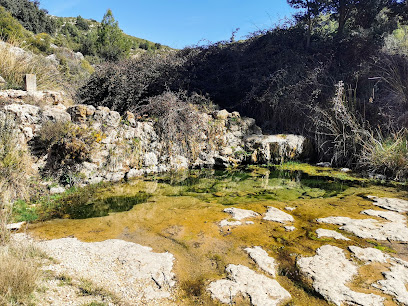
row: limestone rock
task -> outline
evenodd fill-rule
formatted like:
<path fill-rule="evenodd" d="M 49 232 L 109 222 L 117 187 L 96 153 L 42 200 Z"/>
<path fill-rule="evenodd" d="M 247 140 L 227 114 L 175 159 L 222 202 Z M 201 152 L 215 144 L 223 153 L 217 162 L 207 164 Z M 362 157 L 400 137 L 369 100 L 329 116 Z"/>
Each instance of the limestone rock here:
<path fill-rule="evenodd" d="M 43 120 L 48 121 L 46 120 L 59 121 L 71 121 L 71 117 L 69 113 L 68 113 L 63 105 L 59 105 L 57 106 L 47 106 L 43 108 L 42 114 Z"/>
<path fill-rule="evenodd" d="M 78 276 L 92 281 L 95 285 L 103 287 L 112 292 L 122 299 L 127 304 L 132 304 L 136 301 L 152 301 L 170 297 L 171 288 L 175 285 L 173 269 L 174 256 L 169 253 L 153 253 L 151 248 L 120 240 L 108 240 L 100 242 L 89 243 L 81 242 L 75 238 L 64 238 L 62 239 L 39 242 L 37 246 L 44 250 L 51 257 L 60 262 L 60 264 L 51 265 L 48 269 L 61 273 L 74 274 Z"/>
<path fill-rule="evenodd" d="M 320 162 L 316 164 L 316 166 L 321 167 L 323 167 L 328 168 L 332 166 L 330 162 Z"/>
<path fill-rule="evenodd" d="M 294 221 L 294 218 L 290 215 L 276 208 L 272 207 L 268 207 L 268 210 L 264 215 L 263 219 L 265 220 L 277 222 L 281 223 L 292 222 Z"/>
<path fill-rule="evenodd" d="M 147 167 L 156 166 L 158 163 L 157 155 L 153 152 L 149 152 L 144 155 L 144 165 Z"/>
<path fill-rule="evenodd" d="M 219 280 L 211 283 L 207 289 L 210 292 L 213 299 L 217 299 L 223 303 L 228 304 L 233 304 L 233 298 L 239 294 L 245 295 L 249 297 L 252 305 L 258 305 L 262 306 L 271 305 L 279 305 L 284 302 L 289 300 L 291 296 L 277 281 L 255 272 L 243 265 L 228 265 L 226 271 L 228 274 L 228 279 Z"/>
<path fill-rule="evenodd" d="M 293 226 L 284 226 L 285 231 L 290 232 L 294 231 L 297 229 Z"/>
<path fill-rule="evenodd" d="M 352 219 L 348 217 L 330 217 L 317 219 L 317 222 L 321 223 L 341 225 L 340 229 L 347 231 L 361 238 L 367 239 L 384 240 L 393 240 L 397 241 L 408 242 L 408 229 L 406 223 L 406 217 L 397 213 L 393 212 L 381 211 L 368 210 L 361 212 L 363 214 L 380 217 L 392 222 L 386 222 L 381 220 L 369 219 Z"/>
<path fill-rule="evenodd" d="M 349 241 L 350 239 L 335 231 L 324 229 L 320 229 L 322 228 L 318 229 L 317 228 L 316 233 L 318 238 L 324 237 L 328 237 L 340 240 L 344 240 Z"/>
<path fill-rule="evenodd" d="M 251 210 L 248 210 L 236 208 L 231 207 L 233 208 L 228 208 L 224 209 L 224 212 L 229 213 L 233 219 L 238 220 L 240 220 L 248 218 L 255 217 L 259 216 L 259 214 Z"/>
<path fill-rule="evenodd" d="M 229 113 L 228 111 L 224 109 L 225 110 L 221 110 L 216 113 L 216 118 L 222 120 L 224 120 L 228 118 L 230 114 Z"/>
<path fill-rule="evenodd" d="M 238 226 L 242 225 L 242 222 L 240 221 L 233 221 L 224 220 L 220 221 L 219 225 L 222 227 L 233 226 Z"/>
<path fill-rule="evenodd" d="M 349 246 L 349 249 L 357 259 L 358 259 L 365 262 L 375 262 L 386 263 L 387 261 L 390 257 L 379 250 L 374 248 L 362 248 L 355 246 Z"/>
<path fill-rule="evenodd" d="M 310 143 L 305 137 L 296 135 L 252 135 L 245 138 L 245 151 L 252 152 L 252 162 L 257 163 L 279 162 L 283 160 L 292 160 L 310 157 L 312 151 Z"/>
<path fill-rule="evenodd" d="M 263 250 L 260 246 L 256 246 L 252 248 L 246 248 L 245 250 L 249 255 L 256 263 L 262 270 L 268 273 L 274 277 L 276 276 L 276 264 L 274 258 L 270 257 L 267 252 Z"/>
<path fill-rule="evenodd" d="M 379 198 L 375 196 L 366 196 L 372 200 L 373 200 L 373 204 L 382 208 L 402 213 L 407 212 L 408 212 L 408 201 L 406 200 L 399 199 L 395 198 Z"/>
<path fill-rule="evenodd" d="M 89 117 L 88 109 L 88 105 L 83 105 L 79 104 L 71 107 L 67 109 L 68 115 L 69 113 L 73 122 L 83 124 L 86 122 L 87 118 L 88 115 Z"/>
<path fill-rule="evenodd" d="M 406 285 L 408 282 L 408 263 L 404 264 L 398 263 L 392 263 L 392 266 L 390 267 L 390 271 L 384 272 L 383 275 L 385 279 L 384 280 L 380 280 L 375 284 L 373 286 L 381 290 L 385 293 L 394 296 L 396 300 L 400 303 L 404 305 L 408 305 L 408 291 Z"/>
<path fill-rule="evenodd" d="M 66 190 L 65 188 L 61 186 L 56 186 L 58 187 L 51 187 L 50 189 L 50 193 L 51 195 L 64 193 Z"/>
<path fill-rule="evenodd" d="M 24 221 L 22 222 L 10 224 L 7 224 L 6 227 L 7 230 L 13 231 L 17 231 L 21 229 L 22 227 L 26 225 L 26 222 Z"/>
<path fill-rule="evenodd" d="M 304 257 L 298 260 L 297 264 L 302 274 L 312 281 L 313 288 L 323 296 L 326 300 L 339 306 L 345 304 L 370 305 L 383 305 L 384 298 L 373 294 L 366 294 L 353 291 L 344 284 L 349 283 L 358 272 L 358 267 L 345 257 L 343 250 L 337 247 L 329 245 L 321 246 L 316 252 L 316 255 L 312 257 Z"/>
<path fill-rule="evenodd" d="M 37 106 L 26 104 L 11 104 L 5 106 L 4 109 L 9 112 L 13 113 L 18 117 L 20 121 L 26 125 L 32 124 L 36 124 L 40 123 L 41 119 L 40 112 L 40 108 Z"/>

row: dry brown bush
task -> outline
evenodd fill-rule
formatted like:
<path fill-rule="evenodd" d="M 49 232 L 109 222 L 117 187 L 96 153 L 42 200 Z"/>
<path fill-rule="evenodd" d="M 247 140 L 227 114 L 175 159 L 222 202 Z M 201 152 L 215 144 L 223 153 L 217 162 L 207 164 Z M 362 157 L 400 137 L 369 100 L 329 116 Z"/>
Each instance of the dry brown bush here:
<path fill-rule="evenodd" d="M 40 276 L 37 262 L 35 258 L 41 254 L 37 249 L 30 245 L 16 244 L 11 244 L 0 249 L 0 305 L 27 305 L 30 301 L 30 296 L 35 289 L 38 278 Z"/>
<path fill-rule="evenodd" d="M 5 44 L 0 44 L 0 66 L 1 76 L 6 80 L 8 88 L 20 89 L 24 87 L 23 76 L 26 74 L 36 74 L 38 87 L 40 89 L 62 89 L 62 78 L 57 68 L 44 58 L 27 52 L 16 52 L 12 45 L 3 43 Z"/>

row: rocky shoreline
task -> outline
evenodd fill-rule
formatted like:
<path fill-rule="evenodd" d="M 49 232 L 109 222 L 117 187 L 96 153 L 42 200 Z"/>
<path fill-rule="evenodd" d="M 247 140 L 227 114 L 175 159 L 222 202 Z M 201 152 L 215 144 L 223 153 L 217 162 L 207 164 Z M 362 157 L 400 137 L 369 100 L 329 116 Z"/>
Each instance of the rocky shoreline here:
<path fill-rule="evenodd" d="M 88 105 L 70 105 L 63 93 L 46 91 L 33 93 L 15 90 L 1 91 L 0 119 L 9 114 L 15 117 L 21 146 L 29 151 L 34 162 L 33 169 L 37 172 L 42 172 L 63 182 L 63 176 L 69 173 L 70 179 L 83 185 L 109 181 L 114 182 L 147 174 L 194 168 L 226 167 L 243 164 L 260 164 L 277 163 L 287 160 L 307 160 L 313 157 L 314 152 L 310 142 L 304 136 L 290 135 L 263 135 L 253 118 L 241 117 L 239 113 L 222 110 L 209 113 L 200 113 L 200 123 L 203 127 L 194 148 L 194 154 L 180 154 L 182 144 L 173 143 L 171 153 L 168 149 L 169 144 L 161 138 L 156 129 L 154 118 L 135 118 L 135 114 L 128 112 L 122 115 L 105 107 L 95 107 Z M 47 130 L 55 129 L 54 125 L 69 123 L 80 130 L 75 136 L 70 138 L 64 143 L 45 148 L 39 136 L 43 128 Z M 73 159 L 72 155 L 79 155 L 86 151 L 86 157 Z M 48 137 L 61 137 L 52 135 Z"/>

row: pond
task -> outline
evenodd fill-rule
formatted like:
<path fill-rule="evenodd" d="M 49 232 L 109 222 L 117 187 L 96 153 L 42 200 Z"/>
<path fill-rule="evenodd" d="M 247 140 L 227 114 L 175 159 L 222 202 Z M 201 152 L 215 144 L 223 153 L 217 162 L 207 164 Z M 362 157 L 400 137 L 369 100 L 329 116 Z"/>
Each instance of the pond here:
<path fill-rule="evenodd" d="M 110 239 L 120 239 L 151 247 L 156 252 L 171 252 L 176 258 L 174 269 L 178 285 L 177 304 L 216 304 L 210 297 L 206 289 L 211 281 L 225 278 L 225 269 L 228 264 L 241 264 L 256 270 L 254 263 L 243 249 L 249 247 L 260 246 L 278 262 L 277 280 L 292 296 L 292 305 L 328 305 L 326 301 L 312 290 L 301 278 L 295 264 L 299 256 L 315 256 L 316 249 L 328 243 L 346 250 L 348 245 L 353 244 L 362 247 L 376 247 L 387 252 L 393 252 L 405 260 L 404 246 L 399 243 L 362 239 L 340 230 L 338 225 L 318 224 L 315 219 L 333 216 L 340 216 L 358 219 L 366 218 L 359 213 L 364 210 L 377 208 L 367 196 L 408 198 L 408 194 L 403 185 L 387 186 L 347 176 L 341 179 L 335 179 L 324 170 L 318 171 L 316 175 L 308 175 L 301 171 L 279 171 L 274 168 L 250 167 L 245 169 L 222 171 L 206 170 L 192 171 L 180 174 L 151 176 L 113 185 L 100 187 L 93 196 L 79 205 L 73 202 L 62 218 L 32 225 L 29 230 L 32 235 L 44 239 L 54 239 L 66 237 L 75 237 L 83 241 L 92 242 Z M 232 207 L 251 210 L 261 215 L 244 220 L 240 226 L 220 226 L 221 220 L 234 221 L 224 209 Z M 265 220 L 261 217 L 271 206 L 292 215 L 295 220 L 289 224 L 295 227 L 295 231 L 287 231 L 284 224 Z M 330 238 L 318 238 L 315 230 L 319 228 L 335 230 L 347 237 L 350 241 L 337 240 Z M 354 284 L 358 291 L 385 296 L 379 290 Z M 248 303 L 238 299 L 237 303 Z"/>

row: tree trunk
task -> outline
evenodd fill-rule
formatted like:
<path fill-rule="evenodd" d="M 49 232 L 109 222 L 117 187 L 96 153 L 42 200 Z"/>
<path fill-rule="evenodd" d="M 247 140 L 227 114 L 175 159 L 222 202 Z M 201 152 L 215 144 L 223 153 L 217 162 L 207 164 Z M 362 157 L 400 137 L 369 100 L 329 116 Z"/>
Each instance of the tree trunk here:
<path fill-rule="evenodd" d="M 343 34 L 347 18 L 347 8 L 346 1 L 344 0 L 340 0 L 339 2 L 338 15 L 339 13 L 338 22 L 339 24 L 337 33 L 337 37 L 340 38 L 344 35 Z"/>

